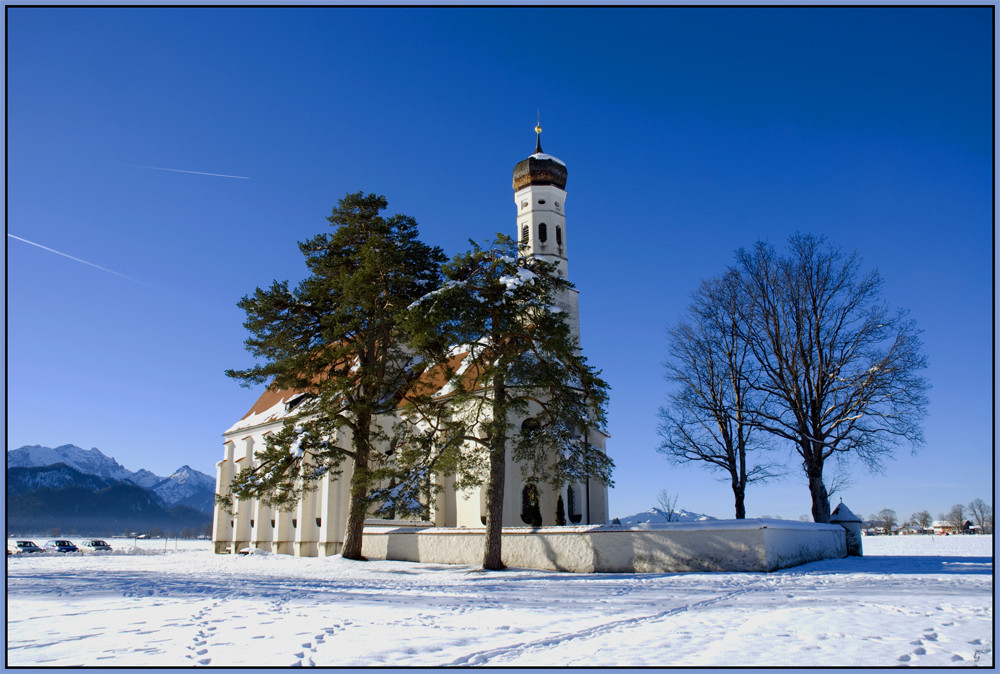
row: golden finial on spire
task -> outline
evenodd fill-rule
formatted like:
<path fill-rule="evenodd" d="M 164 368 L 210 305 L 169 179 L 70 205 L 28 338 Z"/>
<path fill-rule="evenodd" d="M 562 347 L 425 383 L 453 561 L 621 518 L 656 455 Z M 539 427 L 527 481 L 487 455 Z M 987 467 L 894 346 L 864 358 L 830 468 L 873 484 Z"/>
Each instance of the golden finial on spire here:
<path fill-rule="evenodd" d="M 538 121 L 536 125 L 535 129 L 537 136 L 535 153 L 537 154 L 542 153 L 540 142 L 540 135 L 542 131 L 542 127 L 540 125 L 540 110 L 538 110 Z"/>

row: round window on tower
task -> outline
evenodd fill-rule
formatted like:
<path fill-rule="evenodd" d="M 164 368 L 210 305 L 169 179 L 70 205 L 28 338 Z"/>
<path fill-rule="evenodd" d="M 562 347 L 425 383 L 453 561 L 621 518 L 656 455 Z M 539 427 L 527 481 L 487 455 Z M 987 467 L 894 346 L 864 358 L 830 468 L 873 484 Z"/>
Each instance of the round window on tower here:
<path fill-rule="evenodd" d="M 538 202 L 538 204 L 543 205 L 546 203 L 546 200 L 542 199 L 539 199 Z"/>
<path fill-rule="evenodd" d="M 546 223 L 539 223 L 539 240 L 544 243 L 547 239 L 547 228 Z"/>

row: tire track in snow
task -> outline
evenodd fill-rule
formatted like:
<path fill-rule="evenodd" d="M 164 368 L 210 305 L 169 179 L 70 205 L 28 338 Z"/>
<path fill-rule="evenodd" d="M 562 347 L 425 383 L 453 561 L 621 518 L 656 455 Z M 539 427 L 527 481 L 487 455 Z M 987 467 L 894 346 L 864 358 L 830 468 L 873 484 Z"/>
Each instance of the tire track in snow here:
<path fill-rule="evenodd" d="M 713 605 L 751 592 L 754 588 L 743 588 L 716 597 L 670 609 L 649 616 L 633 617 L 601 624 L 580 631 L 560 634 L 529 642 L 510 645 L 464 656 L 442 666 L 448 667 L 459 666 L 477 666 L 488 665 L 497 658 L 510 655 L 520 655 L 535 650 L 544 649 L 570 640 L 591 638 L 620 629 L 657 621 L 679 614 Z"/>

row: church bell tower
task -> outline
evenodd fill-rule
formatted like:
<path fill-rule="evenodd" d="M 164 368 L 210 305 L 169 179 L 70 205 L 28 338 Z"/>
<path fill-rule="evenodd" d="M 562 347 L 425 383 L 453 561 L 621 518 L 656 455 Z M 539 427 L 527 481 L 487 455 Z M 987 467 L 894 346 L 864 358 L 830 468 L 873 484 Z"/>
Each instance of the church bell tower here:
<path fill-rule="evenodd" d="M 565 212 L 567 169 L 565 164 L 555 157 L 542 152 L 540 140 L 541 129 L 540 124 L 536 128 L 536 146 L 534 154 L 518 163 L 514 168 L 512 184 L 517 212 L 517 230 L 516 237 L 525 255 L 536 256 L 557 265 L 559 275 L 568 280 L 567 234 Z M 568 314 L 568 321 L 573 334 L 579 341 L 578 291 L 571 289 L 562 297 L 558 298 L 558 303 Z"/>

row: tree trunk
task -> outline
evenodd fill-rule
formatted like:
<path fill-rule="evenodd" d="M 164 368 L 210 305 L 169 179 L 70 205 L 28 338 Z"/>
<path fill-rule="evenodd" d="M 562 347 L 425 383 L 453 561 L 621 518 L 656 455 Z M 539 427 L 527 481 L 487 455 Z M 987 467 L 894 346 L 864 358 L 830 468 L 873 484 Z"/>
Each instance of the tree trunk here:
<path fill-rule="evenodd" d="M 493 407 L 494 420 L 490 444 L 490 457 L 486 504 L 487 509 L 483 564 L 483 568 L 489 570 L 499 570 L 505 568 L 502 559 L 502 523 L 505 479 L 506 431 L 506 407 L 503 403 L 505 394 L 503 371 L 498 371 L 494 378 L 493 387 L 494 398 Z"/>
<path fill-rule="evenodd" d="M 812 514 L 815 522 L 820 523 L 829 523 L 830 513 L 829 497 L 822 476 L 822 464 L 818 466 L 807 466 L 806 471 L 810 493 L 812 498 Z"/>
<path fill-rule="evenodd" d="M 370 422 L 370 418 L 358 420 L 353 442 L 356 455 L 350 485 L 350 497 L 343 549 L 341 553 L 343 558 L 357 560 L 365 560 L 362 554 L 363 528 L 368 509 L 369 475 L 368 465 Z"/>
<path fill-rule="evenodd" d="M 738 441 L 738 447 L 739 475 L 733 475 L 733 488 L 735 500 L 735 511 L 736 519 L 745 519 L 746 515 L 745 510 L 745 493 L 747 481 L 745 435 L 742 420 L 742 409 L 738 411 L 739 420 L 737 433 Z"/>
<path fill-rule="evenodd" d="M 735 515 L 736 519 L 745 519 L 746 516 L 744 500 L 745 496 L 745 487 L 736 481 L 734 481 L 732 485 L 735 502 Z"/>

